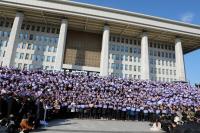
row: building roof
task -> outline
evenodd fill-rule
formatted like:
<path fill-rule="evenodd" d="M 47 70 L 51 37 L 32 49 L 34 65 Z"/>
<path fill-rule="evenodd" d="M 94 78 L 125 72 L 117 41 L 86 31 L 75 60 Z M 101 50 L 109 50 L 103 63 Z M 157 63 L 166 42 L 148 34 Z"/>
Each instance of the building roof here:
<path fill-rule="evenodd" d="M 176 37 L 180 37 L 183 41 L 183 49 L 185 54 L 196 49 L 200 47 L 200 25 L 189 24 L 172 20 L 131 12 L 115 9 L 76 2 L 71 1 L 57 0 L 4 0 L 0 0 L 0 11 L 3 17 L 7 16 L 14 17 L 16 11 L 23 11 L 25 15 L 25 21 L 30 21 L 44 23 L 48 25 L 52 24 L 59 25 L 62 17 L 67 17 L 69 21 L 69 27 L 73 29 L 84 30 L 84 31 L 101 33 L 104 25 L 106 24 L 110 25 L 112 34 L 117 34 L 123 36 L 130 36 L 139 37 L 144 30 L 148 32 L 150 39 L 163 41 L 170 42 L 173 44 Z"/>

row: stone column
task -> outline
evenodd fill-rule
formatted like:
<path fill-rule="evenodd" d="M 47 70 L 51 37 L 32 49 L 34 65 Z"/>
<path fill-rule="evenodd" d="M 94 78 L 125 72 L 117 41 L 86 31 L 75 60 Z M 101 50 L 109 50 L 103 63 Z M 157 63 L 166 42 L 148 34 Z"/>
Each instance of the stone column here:
<path fill-rule="evenodd" d="M 54 70 L 58 70 L 58 71 L 62 70 L 63 62 L 63 60 L 65 48 L 67 35 L 68 23 L 67 19 L 63 19 L 61 23 L 60 31 L 59 35 L 58 44 L 57 48 L 55 61 Z"/>
<path fill-rule="evenodd" d="M 19 36 L 19 32 L 21 31 L 21 27 L 23 20 L 24 16 L 23 13 L 19 12 L 17 12 L 13 23 L 10 35 L 8 42 L 8 43 L 5 55 L 3 62 L 3 66 L 11 67 L 14 62 L 15 55 L 17 47 L 16 40 L 17 40 Z"/>
<path fill-rule="evenodd" d="M 149 74 L 149 59 L 148 44 L 148 36 L 146 32 L 145 31 L 142 35 L 141 40 L 141 79 L 144 80 L 149 80 L 150 75 Z"/>
<path fill-rule="evenodd" d="M 102 41 L 101 57 L 100 62 L 100 76 L 108 76 L 108 58 L 109 54 L 108 56 L 109 52 L 109 42 L 110 30 L 109 26 L 104 26 Z"/>
<path fill-rule="evenodd" d="M 176 72 L 177 80 L 180 81 L 184 81 L 186 80 L 185 75 L 185 71 L 184 60 L 182 46 L 181 39 L 177 38 L 175 41 L 175 50 L 176 64 Z"/>

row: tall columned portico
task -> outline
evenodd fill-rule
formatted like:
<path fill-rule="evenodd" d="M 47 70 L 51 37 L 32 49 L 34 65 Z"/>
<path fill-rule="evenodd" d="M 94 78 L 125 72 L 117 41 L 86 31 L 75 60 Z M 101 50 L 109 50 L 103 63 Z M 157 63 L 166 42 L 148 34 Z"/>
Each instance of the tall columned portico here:
<path fill-rule="evenodd" d="M 144 80 L 149 80 L 149 76 L 150 78 L 149 73 L 149 55 L 148 48 L 149 50 L 148 45 L 148 36 L 146 32 L 144 32 L 141 37 L 141 79 Z"/>
<path fill-rule="evenodd" d="M 182 46 L 182 44 L 181 39 L 177 38 L 175 41 L 175 49 L 176 63 L 176 71 L 177 75 L 176 73 L 177 77 L 177 80 L 181 81 L 185 81 L 186 79 L 185 80 L 185 75 L 184 60 Z"/>
<path fill-rule="evenodd" d="M 21 31 L 21 27 L 23 20 L 24 16 L 23 13 L 19 12 L 17 12 L 13 23 L 10 35 L 8 42 L 7 48 L 4 59 L 3 64 L 3 66 L 11 67 L 14 59 L 15 53 L 17 48 L 16 41 L 18 37 L 19 32 Z"/>
<path fill-rule="evenodd" d="M 100 62 L 100 76 L 108 76 L 108 62 L 109 46 L 109 42 L 110 30 L 109 26 L 104 26 L 102 41 L 101 57 Z"/>
<path fill-rule="evenodd" d="M 67 33 L 68 25 L 68 21 L 67 19 L 63 19 L 61 23 L 60 31 L 59 36 L 58 45 L 56 55 L 56 59 L 54 69 L 56 70 L 60 70 L 62 69 L 63 61 L 65 47 L 66 43 Z"/>

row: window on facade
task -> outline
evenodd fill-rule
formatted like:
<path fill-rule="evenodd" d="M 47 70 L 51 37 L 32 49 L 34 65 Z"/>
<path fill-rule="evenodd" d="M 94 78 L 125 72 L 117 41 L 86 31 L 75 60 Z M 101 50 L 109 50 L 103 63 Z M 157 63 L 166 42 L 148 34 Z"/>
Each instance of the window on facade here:
<path fill-rule="evenodd" d="M 45 69 L 48 70 L 49 68 L 49 66 L 45 66 Z"/>
<path fill-rule="evenodd" d="M 30 29 L 30 25 L 27 25 L 26 28 L 26 30 L 29 30 Z"/>
<path fill-rule="evenodd" d="M 20 53 L 20 59 L 23 59 L 24 57 L 24 53 Z"/>
<path fill-rule="evenodd" d="M 164 60 L 161 60 L 161 63 L 163 67 L 164 65 Z"/>
<path fill-rule="evenodd" d="M 141 72 L 141 66 L 138 66 L 138 72 Z"/>
<path fill-rule="evenodd" d="M 157 45 L 155 42 L 154 44 L 154 48 L 158 48 L 156 47 Z"/>
<path fill-rule="evenodd" d="M 134 48 L 134 54 L 137 54 L 137 48 Z"/>
<path fill-rule="evenodd" d="M 138 54 L 141 54 L 141 50 L 142 49 L 138 48 Z"/>
<path fill-rule="evenodd" d="M 0 26 L 2 27 L 4 25 L 4 21 L 0 21 Z"/>
<path fill-rule="evenodd" d="M 165 72 L 165 69 L 162 69 L 162 73 L 164 76 Z"/>
<path fill-rule="evenodd" d="M 128 70 L 128 66 L 129 65 L 125 64 L 125 70 Z"/>
<path fill-rule="evenodd" d="M 134 45 L 137 45 L 137 40 L 134 40 Z"/>
<path fill-rule="evenodd" d="M 20 39 L 23 40 L 24 38 L 23 33 L 20 33 Z"/>
<path fill-rule="evenodd" d="M 170 44 L 169 46 L 169 50 L 171 50 L 172 49 Z"/>
<path fill-rule="evenodd" d="M 19 42 L 17 45 L 17 48 L 20 48 L 21 44 Z"/>
<path fill-rule="evenodd" d="M 137 57 L 134 57 L 134 62 L 137 62 Z"/>
<path fill-rule="evenodd" d="M 152 42 L 150 42 L 150 47 L 152 47 Z"/>
<path fill-rule="evenodd" d="M 166 69 L 166 75 L 170 74 L 168 73 L 168 69 Z"/>
<path fill-rule="evenodd" d="M 117 42 L 120 42 L 120 38 L 118 36 L 117 38 Z"/>
<path fill-rule="evenodd" d="M 118 71 L 119 67 L 119 64 L 116 64 L 116 68 Z"/>
<path fill-rule="evenodd" d="M 22 24 L 21 29 L 24 30 L 25 26 L 25 24 Z"/>
<path fill-rule="evenodd" d="M 138 58 L 138 62 L 140 63 L 140 59 L 141 60 L 139 56 Z"/>
<path fill-rule="evenodd" d="M 51 33 L 55 33 L 55 28 L 52 28 L 52 29 Z"/>
<path fill-rule="evenodd" d="M 129 44 L 133 44 L 133 40 L 131 38 Z"/>
<path fill-rule="evenodd" d="M 45 61 L 50 62 L 51 58 L 50 56 L 47 56 L 47 60 Z"/>
<path fill-rule="evenodd" d="M 160 60 L 158 60 L 158 65 L 160 65 Z"/>
<path fill-rule="evenodd" d="M 175 59 L 175 54 L 173 52 L 173 59 Z"/>
<path fill-rule="evenodd" d="M 27 69 L 28 68 L 28 64 L 24 64 L 24 65 L 23 69 Z"/>
<path fill-rule="evenodd" d="M 58 27 L 56 33 L 59 34 L 60 30 Z"/>
<path fill-rule="evenodd" d="M 154 51 L 150 50 L 150 56 L 153 56 L 153 52 Z"/>
<path fill-rule="evenodd" d="M 120 55 L 116 54 L 115 59 L 118 60 L 119 60 L 119 56 Z"/>
<path fill-rule="evenodd" d="M 137 66 L 134 66 L 134 71 L 137 71 L 137 67 L 136 69 Z"/>
<path fill-rule="evenodd" d="M 26 47 L 26 43 L 23 43 L 22 45 L 22 49 L 25 49 Z"/>
<path fill-rule="evenodd" d="M 113 69 L 115 69 L 115 64 L 113 62 L 111 65 L 112 70 Z"/>
<path fill-rule="evenodd" d="M 55 56 L 52 56 L 52 62 L 55 62 Z"/>
<path fill-rule="evenodd" d="M 173 61 L 173 67 L 175 67 L 175 61 Z"/>
<path fill-rule="evenodd" d="M 42 27 L 42 28 L 41 32 L 45 32 L 45 27 Z"/>
<path fill-rule="evenodd" d="M 49 40 L 51 39 L 49 37 L 45 37 L 45 42 L 51 42 Z"/>
<path fill-rule="evenodd" d="M 167 51 L 165 57 L 168 58 L 168 54 Z"/>
<path fill-rule="evenodd" d="M 123 64 L 120 64 L 120 70 L 123 70 Z"/>
<path fill-rule="evenodd" d="M 35 38 L 36 38 L 36 41 L 40 41 L 40 36 L 37 35 Z"/>
<path fill-rule="evenodd" d="M 19 59 L 20 55 L 20 53 L 16 52 L 15 58 L 18 59 Z"/>
<path fill-rule="evenodd" d="M 121 38 L 121 43 L 124 43 L 124 38 Z"/>
<path fill-rule="evenodd" d="M 160 57 L 160 51 L 158 51 L 158 57 Z"/>
<path fill-rule="evenodd" d="M 4 37 L 8 37 L 8 32 L 5 31 L 4 33 Z"/>
<path fill-rule="evenodd" d="M 43 51 L 43 46 L 39 45 L 38 48 L 39 51 Z"/>
<path fill-rule="evenodd" d="M 168 45 L 165 45 L 165 49 L 167 50 L 168 49 Z"/>
<path fill-rule="evenodd" d="M 125 48 L 125 52 L 129 53 L 128 52 L 128 47 L 126 46 Z"/>
<path fill-rule="evenodd" d="M 0 31 L 0 37 L 3 37 L 3 31 Z"/>
<path fill-rule="evenodd" d="M 161 45 L 161 49 L 164 49 L 164 47 L 162 43 Z"/>
<path fill-rule="evenodd" d="M 34 31 L 35 29 L 35 27 L 36 26 L 32 25 L 31 30 Z"/>
<path fill-rule="evenodd" d="M 154 65 L 153 64 L 153 59 L 150 59 L 150 64 Z"/>
<path fill-rule="evenodd" d="M 154 56 L 157 56 L 157 51 L 154 51 Z"/>
<path fill-rule="evenodd" d="M 3 52 L 3 57 L 5 57 L 5 55 L 6 51 Z"/>
<path fill-rule="evenodd" d="M 35 61 L 35 55 L 33 53 L 31 56 L 31 60 L 34 61 Z"/>
<path fill-rule="evenodd" d="M 28 60 L 29 59 L 29 55 L 30 54 L 26 53 L 25 58 L 25 60 Z"/>
<path fill-rule="evenodd" d="M 129 50 L 131 54 L 132 52 L 133 51 L 131 47 L 130 46 Z"/>
<path fill-rule="evenodd" d="M 172 58 L 172 54 L 170 52 L 169 54 L 169 58 Z"/>
<path fill-rule="evenodd" d="M 118 44 L 116 50 L 119 51 L 120 51 L 120 46 Z"/>
<path fill-rule="evenodd" d="M 160 43 L 158 43 L 158 48 L 160 48 Z"/>
<path fill-rule="evenodd" d="M 162 56 L 164 59 L 165 55 L 164 57 L 164 52 L 162 52 Z"/>
<path fill-rule="evenodd" d="M 113 45 L 115 44 L 111 45 L 111 50 L 114 51 L 115 51 L 115 45 Z"/>
<path fill-rule="evenodd" d="M 161 73 L 161 69 L 159 67 L 158 72 L 160 75 Z"/>
<path fill-rule="evenodd" d="M 129 59 L 130 62 L 132 62 L 132 56 L 130 56 Z"/>
<path fill-rule="evenodd" d="M 121 52 L 124 52 L 124 46 L 121 46 Z"/>
<path fill-rule="evenodd" d="M 24 39 L 28 40 L 28 33 L 25 33 Z"/>
<path fill-rule="evenodd" d="M 22 67 L 22 63 L 18 63 L 18 68 L 21 69 Z"/>
<path fill-rule="evenodd" d="M 124 59 L 124 56 L 123 55 L 119 56 L 121 57 L 121 61 L 125 60 Z"/>
<path fill-rule="evenodd" d="M 9 27 L 9 22 L 6 22 L 6 23 L 5 27 Z"/>
<path fill-rule="evenodd" d="M 43 61 L 45 60 L 45 56 L 40 56 L 40 60 Z"/>
<path fill-rule="evenodd" d="M 38 31 L 39 33 L 40 29 L 40 25 L 39 27 L 38 25 L 36 31 Z"/>
<path fill-rule="evenodd" d="M 6 47 L 7 47 L 7 45 L 8 41 L 6 40 L 3 41 L 3 46 Z"/>
<path fill-rule="evenodd" d="M 30 34 L 29 40 L 33 40 L 34 36 L 33 34 Z"/>
<path fill-rule="evenodd" d="M 150 73 L 154 74 L 153 73 L 153 68 L 151 66 Z"/>
<path fill-rule="evenodd" d="M 172 75 L 172 70 L 170 70 L 170 75 Z"/>
<path fill-rule="evenodd" d="M 129 42 L 128 38 L 127 40 L 126 38 L 126 44 L 130 43 Z"/>
<path fill-rule="evenodd" d="M 129 71 L 132 71 L 132 65 L 129 65 Z"/>
<path fill-rule="evenodd" d="M 154 68 L 154 74 L 157 74 L 157 70 L 158 69 Z"/>
<path fill-rule="evenodd" d="M 50 33 L 50 27 L 47 27 L 47 33 Z"/>
<path fill-rule="evenodd" d="M 56 36 L 55 40 L 55 44 L 59 43 L 58 42 L 58 38 Z"/>
<path fill-rule="evenodd" d="M 128 55 L 125 55 L 125 61 L 128 61 Z"/>

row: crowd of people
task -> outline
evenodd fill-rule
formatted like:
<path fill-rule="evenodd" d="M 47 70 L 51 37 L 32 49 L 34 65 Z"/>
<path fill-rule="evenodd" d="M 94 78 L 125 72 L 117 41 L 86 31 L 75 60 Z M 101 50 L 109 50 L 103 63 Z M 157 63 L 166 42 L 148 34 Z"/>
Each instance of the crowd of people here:
<path fill-rule="evenodd" d="M 26 127 L 30 130 L 39 127 L 40 120 L 47 119 L 70 117 L 97 119 L 103 118 L 104 119 L 131 120 L 148 121 L 163 120 L 166 124 L 166 120 L 171 120 L 178 116 L 182 122 L 198 122 L 200 117 L 200 89 L 189 85 L 186 83 L 172 83 L 126 79 L 111 77 L 102 77 L 95 75 L 71 73 L 69 72 L 48 71 L 42 70 L 21 70 L 14 68 L 0 67 L 0 119 L 4 119 L 6 117 L 10 119 L 15 119 L 16 127 L 21 127 L 22 129 Z M 26 122 L 25 127 L 22 125 Z"/>

